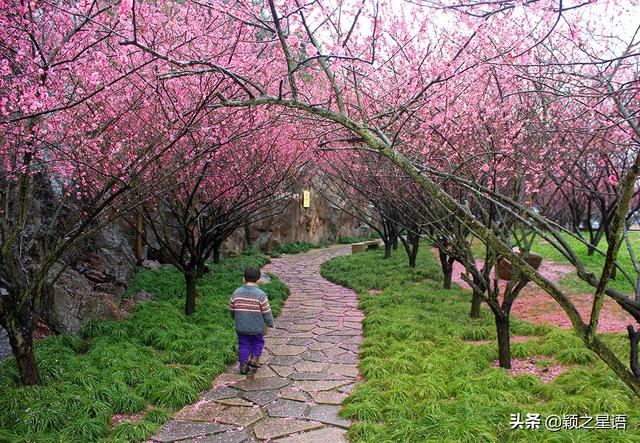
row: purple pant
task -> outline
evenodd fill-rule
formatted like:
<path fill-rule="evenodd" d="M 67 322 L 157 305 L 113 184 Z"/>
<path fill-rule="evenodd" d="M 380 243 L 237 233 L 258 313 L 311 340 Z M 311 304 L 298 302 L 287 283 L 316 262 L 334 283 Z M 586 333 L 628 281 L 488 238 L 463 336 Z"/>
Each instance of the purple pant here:
<path fill-rule="evenodd" d="M 265 344 L 263 334 L 254 335 L 250 335 L 238 334 L 238 338 L 239 358 L 240 364 L 246 364 L 248 361 L 250 356 L 260 357 Z"/>

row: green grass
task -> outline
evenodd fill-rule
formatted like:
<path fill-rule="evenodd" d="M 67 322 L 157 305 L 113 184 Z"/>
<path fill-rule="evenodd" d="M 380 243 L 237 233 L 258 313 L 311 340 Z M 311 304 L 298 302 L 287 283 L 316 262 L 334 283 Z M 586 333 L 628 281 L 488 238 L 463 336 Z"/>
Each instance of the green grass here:
<path fill-rule="evenodd" d="M 373 257 L 378 258 L 383 253 L 379 250 L 372 250 L 376 253 L 357 253 L 344 258 L 327 262 L 322 265 L 322 273 L 332 281 L 343 286 L 352 288 L 359 292 L 364 292 L 370 289 L 385 289 L 390 285 L 420 282 L 427 279 L 442 279 L 442 273 L 433 255 L 423 248 L 417 259 L 417 267 L 413 269 L 409 268 L 406 256 L 403 251 L 396 251 L 389 259 L 383 260 L 379 263 L 373 261 Z"/>
<path fill-rule="evenodd" d="M 584 264 L 587 270 L 591 271 L 598 277 L 601 272 L 605 260 L 604 256 L 596 252 L 592 256 L 588 255 L 586 245 L 566 233 L 563 237 Z M 593 293 L 595 289 L 579 278 L 576 272 L 571 272 L 559 281 L 560 288 L 569 294 Z M 558 264 L 568 264 L 568 260 L 556 249 L 538 236 L 531 250 Z M 617 262 L 635 280 L 636 274 L 626 244 L 622 246 L 619 252 Z M 610 281 L 610 286 L 622 292 L 632 293 L 633 289 L 622 273 L 618 273 L 617 278 Z M 476 258 L 484 259 L 484 245 L 475 237 L 472 241 L 472 249 Z M 636 255 L 640 255 L 640 232 L 630 232 L 630 238 Z M 603 238 L 598 246 L 601 251 L 606 252 L 608 242 Z"/>
<path fill-rule="evenodd" d="M 284 254 L 297 254 L 307 252 L 312 249 L 315 249 L 324 247 L 327 245 L 324 243 L 319 243 L 317 244 L 304 241 L 297 241 L 291 243 L 283 244 L 276 246 L 271 253 L 271 257 L 279 257 Z"/>
<path fill-rule="evenodd" d="M 61 442 L 127 442 L 142 441 L 153 435 L 175 410 L 197 400 L 200 392 L 210 387 L 212 380 L 236 359 L 236 339 L 232 320 L 228 313 L 227 303 L 231 292 L 242 283 L 242 270 L 248 266 L 263 266 L 267 261 L 265 256 L 254 254 L 224 260 L 219 264 L 209 264 L 211 271 L 198 283 L 198 290 L 202 295 L 197 301 L 196 313 L 189 318 L 184 315 L 184 279 L 176 269 L 137 272 L 130 294 L 143 289 L 155 295 L 158 300 L 133 307 L 134 315 L 123 321 L 93 321 L 85 326 L 82 339 L 69 336 L 52 336 L 36 343 L 36 355 L 43 381 L 41 387 L 20 387 L 18 381 L 18 373 L 13 358 L 0 366 L 0 441 Z M 272 276 L 272 282 L 262 288 L 268 293 L 274 314 L 278 314 L 288 293 L 287 287 Z M 142 419 L 136 422 L 126 421 L 114 427 L 108 425 L 113 414 L 134 414 L 146 409 Z"/>
<path fill-rule="evenodd" d="M 363 242 L 367 241 L 372 239 L 379 238 L 379 236 L 375 231 L 373 232 L 377 235 L 372 235 L 368 237 L 360 236 L 342 236 L 338 238 L 338 244 L 349 244 Z"/>
<path fill-rule="evenodd" d="M 596 252 L 591 257 L 587 253 L 587 247 L 579 241 L 565 234 L 564 238 L 585 265 L 587 269 L 599 277 L 605 260 L 604 256 Z M 584 281 L 578 278 L 577 273 L 571 273 L 563 278 L 560 282 L 561 287 L 570 293 L 591 293 L 595 290 Z M 558 251 L 549 244 L 538 239 L 533 249 L 545 257 L 557 263 L 567 263 L 567 261 Z M 630 275 L 633 280 L 637 277 L 626 245 L 624 243 L 618 254 L 617 260 L 620 266 Z M 610 281 L 610 286 L 624 292 L 633 292 L 633 288 L 623 275 L 619 271 L 615 280 Z M 631 243 L 633 246 L 635 254 L 640 254 L 640 233 L 634 232 L 630 234 Z M 606 239 L 603 239 L 599 245 L 599 249 L 605 253 L 608 246 Z"/>
<path fill-rule="evenodd" d="M 470 292 L 459 289 L 442 290 L 437 262 L 428 250 L 423 250 L 418 257 L 418 266 L 414 271 L 408 268 L 404 254 L 399 251 L 389 260 L 382 260 L 382 251 L 372 251 L 337 258 L 323 265 L 322 272 L 327 279 L 357 290 L 365 316 L 360 368 L 365 379 L 347 400 L 341 414 L 354 421 L 348 436 L 358 442 L 635 442 L 640 428 L 640 408 L 638 400 L 594 354 L 589 351 L 573 333 L 550 326 L 540 326 L 512 319 L 512 334 L 532 336 L 532 340 L 512 344 L 513 356 L 522 358 L 540 355 L 572 366 L 554 382 L 547 384 L 530 375 L 510 377 L 505 370 L 490 365 L 497 357 L 493 316 L 484 308 L 480 319 L 469 319 Z M 558 433 L 542 430 L 510 430 L 510 414 L 540 413 L 544 418 L 550 414 L 628 414 L 629 431 L 564 430 Z M 610 335 L 602 338 L 622 357 L 629 347 L 624 335 Z M 464 341 L 493 338 L 492 344 L 469 344 Z M 369 294 L 368 289 L 383 289 L 382 294 Z"/>

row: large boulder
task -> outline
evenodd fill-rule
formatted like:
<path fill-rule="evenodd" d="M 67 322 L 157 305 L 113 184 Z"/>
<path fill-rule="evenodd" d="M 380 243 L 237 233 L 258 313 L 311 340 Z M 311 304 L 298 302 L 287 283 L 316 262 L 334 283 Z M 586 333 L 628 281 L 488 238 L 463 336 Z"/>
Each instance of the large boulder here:
<path fill-rule="evenodd" d="M 50 307 L 46 319 L 57 332 L 79 335 L 83 324 L 90 319 L 115 317 L 121 298 L 106 292 L 100 292 L 95 289 L 91 281 L 77 271 L 71 269 L 66 271 L 60 278 L 52 290 Z"/>
<path fill-rule="evenodd" d="M 122 228 L 117 224 L 109 224 L 85 247 L 85 253 L 81 254 L 75 264 L 65 271 L 49 291 L 43 316 L 56 332 L 78 335 L 84 323 L 91 319 L 115 318 L 119 313 L 119 307 L 126 289 L 131 283 L 136 265 L 136 258 Z"/>

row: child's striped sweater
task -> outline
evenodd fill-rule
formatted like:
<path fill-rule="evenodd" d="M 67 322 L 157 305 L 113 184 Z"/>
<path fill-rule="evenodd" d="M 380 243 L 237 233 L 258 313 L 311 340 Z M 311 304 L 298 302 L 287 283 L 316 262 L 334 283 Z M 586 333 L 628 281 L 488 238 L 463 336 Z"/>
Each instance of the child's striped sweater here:
<path fill-rule="evenodd" d="M 267 296 L 259 287 L 251 285 L 244 285 L 233 292 L 229 304 L 231 314 L 235 320 L 236 331 L 240 334 L 247 335 L 251 335 L 262 334 L 267 326 L 272 327 L 274 321 Z"/>

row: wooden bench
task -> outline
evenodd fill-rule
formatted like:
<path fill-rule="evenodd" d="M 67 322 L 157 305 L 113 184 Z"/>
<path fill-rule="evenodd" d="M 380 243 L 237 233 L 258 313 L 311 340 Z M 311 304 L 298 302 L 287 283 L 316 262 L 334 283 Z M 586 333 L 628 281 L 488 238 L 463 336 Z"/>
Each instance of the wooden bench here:
<path fill-rule="evenodd" d="M 351 249 L 352 253 L 363 252 L 367 250 L 369 248 L 377 248 L 380 246 L 381 240 L 371 240 L 369 241 L 362 242 L 358 243 L 355 243 L 351 245 Z"/>

